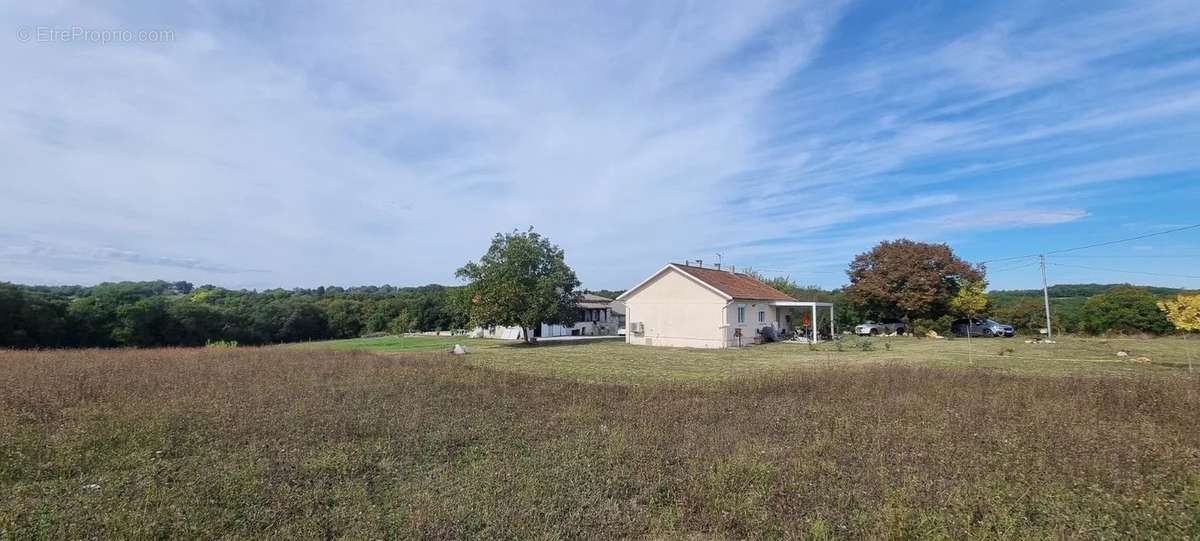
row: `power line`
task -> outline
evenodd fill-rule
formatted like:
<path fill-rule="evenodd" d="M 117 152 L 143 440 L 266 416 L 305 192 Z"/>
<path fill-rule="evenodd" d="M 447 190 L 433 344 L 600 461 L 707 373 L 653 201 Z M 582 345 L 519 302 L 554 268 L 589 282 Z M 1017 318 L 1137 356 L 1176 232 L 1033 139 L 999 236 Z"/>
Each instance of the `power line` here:
<path fill-rule="evenodd" d="M 1136 271 L 1117 269 L 1058 263 L 1048 263 L 1051 265 L 1062 267 L 1066 267 L 1100 271 L 1124 273 L 1137 274 L 1166 277 L 1189 278 L 1200 278 L 1200 275 L 1173 274 L 1167 273 L 1162 273 L 1143 271 Z"/>
<path fill-rule="evenodd" d="M 989 269 L 989 272 L 993 273 L 1000 272 L 1004 272 L 1023 269 L 1031 267 L 1037 263 L 1032 261 L 1012 266 L 996 269 Z"/>
<path fill-rule="evenodd" d="M 1137 259 L 1160 258 L 1200 258 L 1200 254 L 1146 254 L 1142 255 L 1134 254 L 1127 254 L 1123 255 L 1060 255 L 1059 258 L 1069 258 L 1074 259 L 1078 258 L 1099 259 Z"/>
<path fill-rule="evenodd" d="M 1046 255 L 1053 255 L 1110 245 L 1133 241 L 1177 232 L 1200 228 L 1200 224 L 1195 224 L 1137 236 L 1074 247 L 1045 252 L 1038 254 L 1030 254 L 982 261 L 979 263 L 999 262 L 1038 257 Z"/>
<path fill-rule="evenodd" d="M 844 271 L 797 271 L 773 269 L 750 268 L 747 270 L 751 270 L 755 272 L 773 273 L 786 274 L 844 274 Z"/>
<path fill-rule="evenodd" d="M 1200 228 L 1200 224 L 1185 226 L 1163 231 L 1117 240 L 1104 242 L 1078 247 L 1047 252 L 1041 255 L 1052 255 L 1091 248 L 1116 244 L 1126 242 L 1188 230 Z"/>

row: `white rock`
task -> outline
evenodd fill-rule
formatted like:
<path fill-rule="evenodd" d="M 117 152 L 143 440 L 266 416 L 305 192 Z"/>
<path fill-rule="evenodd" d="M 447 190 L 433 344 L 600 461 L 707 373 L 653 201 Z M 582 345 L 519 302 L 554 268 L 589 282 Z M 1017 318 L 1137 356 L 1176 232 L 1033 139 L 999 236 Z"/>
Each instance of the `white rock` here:
<path fill-rule="evenodd" d="M 1116 354 L 1116 356 L 1121 357 L 1127 357 L 1129 354 L 1125 351 L 1118 351 Z"/>
<path fill-rule="evenodd" d="M 464 355 L 468 352 L 463 346 L 459 344 L 455 344 L 451 352 L 456 355 Z"/>
<path fill-rule="evenodd" d="M 101 488 L 99 484 L 88 484 L 81 487 L 84 490 L 97 490 Z"/>

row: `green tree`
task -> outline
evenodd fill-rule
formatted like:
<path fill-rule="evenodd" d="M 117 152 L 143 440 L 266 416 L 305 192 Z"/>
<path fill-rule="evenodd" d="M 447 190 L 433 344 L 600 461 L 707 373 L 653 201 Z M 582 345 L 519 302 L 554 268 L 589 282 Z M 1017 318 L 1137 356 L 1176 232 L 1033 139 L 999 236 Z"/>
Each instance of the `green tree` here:
<path fill-rule="evenodd" d="M 164 345 L 195 346 L 203 346 L 211 340 L 234 340 L 234 336 L 226 336 L 226 329 L 237 325 L 230 325 L 224 313 L 215 307 L 193 301 L 185 297 L 170 302 L 167 307 L 168 316 L 174 321 L 169 334 L 164 337 Z"/>
<path fill-rule="evenodd" d="M 915 242 L 907 239 L 881 242 L 870 251 L 856 256 L 847 270 L 851 283 L 845 290 L 845 298 L 873 315 L 885 317 L 903 317 L 906 321 L 914 317 L 934 319 L 949 313 L 951 301 L 966 282 L 984 282 L 984 271 L 983 267 L 974 267 L 954 254 L 948 245 Z"/>
<path fill-rule="evenodd" d="M 131 304 L 122 305 L 116 310 L 117 322 L 112 331 L 113 339 L 120 345 L 140 347 L 150 347 L 171 344 L 167 337 L 179 334 L 177 324 L 168 310 L 165 298 L 160 296 L 152 296 L 137 301 Z"/>
<path fill-rule="evenodd" d="M 309 302 L 301 302 L 292 308 L 280 331 L 280 338 L 286 342 L 292 342 L 328 339 L 330 334 L 328 319 L 325 313 L 317 306 Z"/>
<path fill-rule="evenodd" d="M 487 252 L 476 262 L 470 262 L 456 271 L 458 278 L 469 281 L 469 324 L 487 327 L 494 326 L 521 326 L 527 342 L 531 340 L 531 329 L 540 324 L 566 324 L 572 322 L 575 315 L 575 289 L 580 283 L 572 269 L 566 264 L 563 250 L 531 229 L 525 232 L 515 231 L 509 234 L 496 234 Z"/>
<path fill-rule="evenodd" d="M 71 301 L 67 309 L 68 326 L 72 329 L 73 345 L 84 347 L 109 347 L 117 345 L 112 332 L 117 324 L 117 305 L 107 301 L 99 296 L 84 296 Z"/>
<path fill-rule="evenodd" d="M 365 319 L 363 315 L 363 303 L 356 300 L 338 298 L 325 304 L 325 309 L 328 315 L 330 332 L 333 338 L 350 338 L 360 336 L 365 326 Z"/>
<path fill-rule="evenodd" d="M 1120 285 L 1089 299 L 1084 306 L 1082 317 L 1085 331 L 1092 334 L 1099 334 L 1111 331 L 1120 332 L 1140 332 L 1162 334 L 1171 331 L 1172 325 L 1166 315 L 1159 309 L 1156 297 L 1144 288 L 1127 285 Z"/>
<path fill-rule="evenodd" d="M 402 312 L 391 320 L 388 325 L 388 331 L 393 334 L 400 335 L 413 331 L 413 321 L 406 312 Z"/>
<path fill-rule="evenodd" d="M 955 295 L 951 299 L 949 304 L 954 313 L 958 315 L 972 318 L 985 312 L 989 305 L 988 298 L 985 292 L 986 282 L 974 279 L 964 279 Z"/>
<path fill-rule="evenodd" d="M 64 345 L 67 337 L 65 327 L 66 301 L 55 298 L 39 291 L 28 291 L 12 284 L 0 283 L 0 347 L 15 347 L 19 348 L 38 347 L 55 347 Z"/>
<path fill-rule="evenodd" d="M 993 311 L 996 318 L 1003 323 L 1011 324 L 1016 330 L 1034 333 L 1045 327 L 1045 319 L 1044 304 L 1042 298 L 1025 297 L 1018 299 L 1003 306 L 996 307 Z M 1061 312 L 1056 309 L 1052 311 L 1052 325 L 1056 332 L 1066 332 L 1061 317 Z"/>

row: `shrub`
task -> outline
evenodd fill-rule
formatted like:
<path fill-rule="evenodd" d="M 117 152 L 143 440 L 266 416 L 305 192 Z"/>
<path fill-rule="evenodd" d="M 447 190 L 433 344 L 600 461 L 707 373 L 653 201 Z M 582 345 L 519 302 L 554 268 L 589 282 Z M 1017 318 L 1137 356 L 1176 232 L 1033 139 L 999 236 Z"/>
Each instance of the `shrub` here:
<path fill-rule="evenodd" d="M 1121 285 L 1113 288 L 1088 300 L 1083 309 L 1083 317 L 1084 329 L 1090 334 L 1100 334 L 1109 332 L 1124 333 L 1141 333 L 1162 334 L 1172 331 L 1171 323 L 1157 305 L 1157 300 L 1147 289 L 1128 285 Z"/>
<path fill-rule="evenodd" d="M 912 319 L 911 326 L 914 336 L 923 336 L 931 330 L 936 332 L 941 335 L 946 335 L 950 334 L 950 328 L 955 318 L 949 315 L 944 315 L 934 319 Z"/>
<path fill-rule="evenodd" d="M 1039 330 L 1045 327 L 1045 307 L 1042 299 L 1024 298 L 1013 304 L 999 308 L 994 311 L 994 317 L 1000 322 L 1012 325 L 1018 333 L 1038 334 Z M 1064 329 L 1063 323 L 1057 310 L 1053 310 L 1051 322 L 1056 333 Z"/>

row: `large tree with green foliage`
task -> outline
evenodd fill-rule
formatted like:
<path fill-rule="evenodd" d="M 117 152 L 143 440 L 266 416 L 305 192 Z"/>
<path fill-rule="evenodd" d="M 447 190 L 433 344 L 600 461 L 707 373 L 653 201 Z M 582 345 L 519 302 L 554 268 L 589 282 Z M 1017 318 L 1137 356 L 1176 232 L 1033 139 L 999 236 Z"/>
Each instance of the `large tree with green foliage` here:
<path fill-rule="evenodd" d="M 936 318 L 951 312 L 951 302 L 967 282 L 984 282 L 984 268 L 973 266 L 955 255 L 948 245 L 916 242 L 906 239 L 881 242 L 870 251 L 856 256 L 847 270 L 851 283 L 845 290 L 847 300 L 861 307 L 874 316 L 913 318 Z"/>
<path fill-rule="evenodd" d="M 565 262 L 564 251 L 530 228 L 527 232 L 514 231 L 508 234 L 496 234 L 488 250 L 477 262 L 470 262 L 457 270 L 456 276 L 469 282 L 467 289 L 470 324 L 484 327 L 501 326 L 518 326 L 524 329 L 526 342 L 531 339 L 531 329 L 542 323 L 553 324 L 570 324 L 575 318 L 575 289 L 580 283 L 574 272 Z"/>
<path fill-rule="evenodd" d="M 1169 332 L 1173 326 L 1157 305 L 1158 299 L 1147 289 L 1130 285 L 1120 285 L 1089 299 L 1084 306 L 1082 317 L 1084 329 L 1090 334 L 1098 334 L 1110 331 L 1161 334 Z"/>

